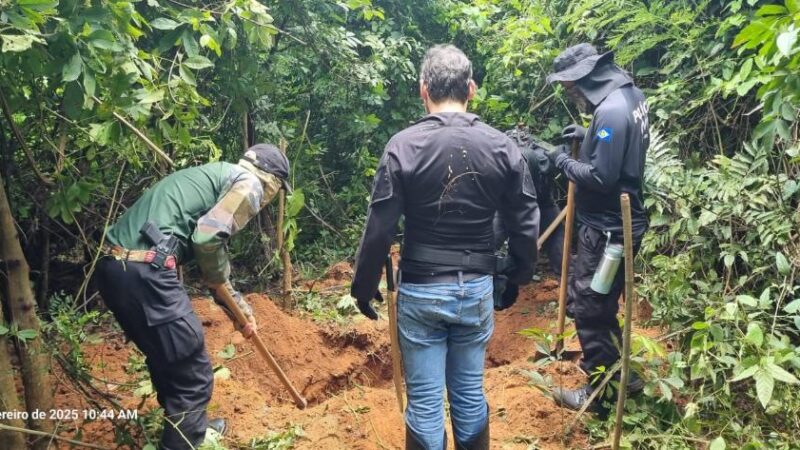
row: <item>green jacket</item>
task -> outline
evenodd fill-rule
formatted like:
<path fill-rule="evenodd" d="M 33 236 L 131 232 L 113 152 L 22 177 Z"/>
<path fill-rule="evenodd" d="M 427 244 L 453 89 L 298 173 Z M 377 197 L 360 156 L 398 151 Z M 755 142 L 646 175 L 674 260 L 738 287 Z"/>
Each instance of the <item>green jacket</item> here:
<path fill-rule="evenodd" d="M 227 240 L 247 223 L 272 197 L 265 199 L 263 185 L 254 174 L 239 165 L 223 162 L 218 162 L 180 170 L 167 176 L 145 192 L 107 231 L 107 239 L 111 244 L 130 249 L 148 249 L 154 246 L 138 232 L 146 221 L 155 221 L 162 233 L 176 235 L 179 240 L 177 257 L 181 264 L 195 259 L 208 285 L 220 284 L 226 281 L 230 274 L 230 264 L 226 249 Z"/>

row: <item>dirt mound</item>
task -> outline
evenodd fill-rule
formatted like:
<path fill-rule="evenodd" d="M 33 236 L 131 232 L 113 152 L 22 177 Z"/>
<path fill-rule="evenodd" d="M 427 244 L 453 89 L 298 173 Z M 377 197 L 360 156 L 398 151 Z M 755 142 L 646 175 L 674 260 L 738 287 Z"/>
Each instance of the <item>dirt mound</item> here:
<path fill-rule="evenodd" d="M 231 439 L 240 443 L 294 426 L 302 427 L 303 435 L 294 443 L 296 449 L 356 449 L 371 450 L 404 448 L 404 421 L 398 410 L 391 379 L 391 370 L 386 313 L 377 323 L 357 317 L 351 325 L 320 325 L 305 317 L 284 312 L 264 295 L 254 294 L 246 297 L 254 308 L 260 335 L 293 384 L 309 400 L 309 407 L 302 411 L 295 408 L 288 393 L 249 343 L 236 332 L 226 315 L 207 298 L 194 298 L 193 307 L 203 323 L 208 352 L 219 374 L 209 409 L 210 417 L 226 417 L 231 425 Z M 573 414 L 554 405 L 541 388 L 534 385 L 532 380 L 546 377 L 550 385 L 577 386 L 585 379 L 573 363 L 558 363 L 537 369 L 529 359 L 534 353 L 534 340 L 519 334 L 520 330 L 534 327 L 552 332 L 555 327 L 558 282 L 549 279 L 522 289 L 517 304 L 511 309 L 496 314 L 495 332 L 488 349 L 485 384 L 492 415 L 492 448 L 513 449 L 541 448 L 546 449 L 586 448 L 587 439 L 579 432 L 570 436 L 563 435 L 564 426 L 572 420 Z M 152 397 L 142 406 L 133 392 L 132 375 L 124 370 L 133 351 L 118 335 L 84 348 L 95 377 L 110 383 L 96 385 L 125 407 L 138 408 L 141 414 L 157 406 Z M 111 444 L 113 429 L 109 420 L 84 426 L 82 439 Z M 61 384 L 57 397 L 60 406 L 87 407 L 81 393 L 72 391 L 67 382 Z M 338 269 L 334 266 L 324 284 L 345 283 L 350 280 L 335 280 L 335 273 L 346 273 L 344 265 Z M 73 434 L 81 424 L 77 423 L 74 428 L 64 428 L 65 434 Z"/>
<path fill-rule="evenodd" d="M 313 405 L 353 385 L 383 386 L 391 376 L 389 364 L 389 345 L 387 335 L 380 327 L 359 323 L 347 328 L 322 328 L 310 320 L 286 314 L 264 295 L 250 295 L 246 298 L 253 306 L 259 329 L 259 334 L 277 361 L 299 392 Z M 213 363 L 224 365 L 230 372 L 230 377 L 217 380 L 210 408 L 222 416 L 234 418 L 237 428 L 253 436 L 252 426 L 267 425 L 261 418 L 270 405 L 291 403 L 291 398 L 264 361 L 235 330 L 225 314 L 209 300 L 195 299 L 193 305 L 205 328 L 206 344 Z M 229 343 L 236 348 L 235 356 L 228 361 L 219 354 Z"/>

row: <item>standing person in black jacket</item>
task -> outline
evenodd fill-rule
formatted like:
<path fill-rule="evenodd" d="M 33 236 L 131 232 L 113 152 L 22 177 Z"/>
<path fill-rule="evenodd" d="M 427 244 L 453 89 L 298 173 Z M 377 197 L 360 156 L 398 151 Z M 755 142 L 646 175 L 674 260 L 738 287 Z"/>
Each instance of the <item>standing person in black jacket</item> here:
<path fill-rule="evenodd" d="M 351 293 L 362 313 L 373 320 L 378 318 L 369 301 L 380 296 L 378 289 L 381 271 L 401 215 L 405 217 L 405 231 L 401 254 L 398 306 L 398 324 L 408 402 L 406 413 L 406 449 L 440 450 L 446 447 L 443 394 L 446 386 L 457 449 L 484 450 L 489 448 L 489 414 L 482 383 L 486 345 L 493 331 L 492 275 L 496 268 L 492 222 L 496 210 L 500 211 L 509 233 L 509 260 L 504 273 L 513 282 L 524 285 L 530 281 L 535 263 L 539 216 L 534 185 L 519 149 L 506 135 L 482 123 L 476 115 L 465 112 L 475 92 L 470 60 L 457 48 L 448 45 L 429 48 L 421 67 L 420 94 L 428 115 L 389 140 L 376 172 L 366 225 L 358 253 Z"/>
<path fill-rule="evenodd" d="M 601 368 L 610 369 L 618 360 L 622 337 L 617 317 L 618 301 L 624 286 L 624 271 L 618 269 L 608 293 L 602 294 L 592 289 L 592 279 L 607 246 L 612 243 L 622 244 L 621 192 L 629 193 L 631 200 L 634 252 L 638 251 L 642 238 L 648 227 L 642 189 L 645 161 L 650 139 L 647 102 L 643 94 L 634 84 L 629 74 L 613 63 L 613 53 L 598 54 L 592 45 L 584 43 L 567 49 L 554 60 L 554 73 L 548 76 L 548 82 L 560 82 L 570 98 L 584 112 L 593 112 L 593 119 L 588 129 L 574 124 L 565 128 L 561 136 L 568 141 L 577 140 L 582 142 L 577 160 L 571 158 L 565 145 L 548 154 L 555 165 L 576 185 L 577 253 L 570 270 L 570 283 L 568 291 L 568 312 L 574 319 L 583 354 L 581 368 L 592 377 L 590 383 L 576 390 L 558 389 L 552 394 L 557 402 L 572 409 L 580 409 L 587 401 L 599 379 L 591 376 Z M 643 381 L 635 375 L 628 386 L 629 391 L 642 390 Z"/>
<path fill-rule="evenodd" d="M 515 128 L 506 132 L 519 147 L 527 164 L 535 186 L 540 214 L 540 234 L 555 221 L 561 212 L 553 197 L 553 175 L 558 172 L 546 154 L 551 145 L 533 138 L 528 127 L 519 123 Z M 561 274 L 563 251 L 564 228 L 563 223 L 558 225 L 547 240 L 543 243 L 542 248 L 546 254 L 549 267 L 552 273 L 556 278 L 560 278 Z M 499 311 L 510 307 L 515 303 L 519 292 L 518 286 L 508 282 L 504 275 L 496 275 L 494 281 L 495 310 Z M 505 242 L 507 235 L 502 219 L 498 213 L 494 218 L 495 247 L 500 251 Z"/>

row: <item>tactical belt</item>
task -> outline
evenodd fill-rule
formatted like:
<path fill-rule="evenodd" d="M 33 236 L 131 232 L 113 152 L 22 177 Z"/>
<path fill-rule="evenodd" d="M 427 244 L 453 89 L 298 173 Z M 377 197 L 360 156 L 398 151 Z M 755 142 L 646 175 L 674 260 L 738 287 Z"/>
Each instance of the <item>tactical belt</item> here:
<path fill-rule="evenodd" d="M 131 262 L 152 263 L 156 257 L 156 252 L 154 249 L 146 250 L 132 250 L 117 246 L 110 246 L 106 245 L 103 249 L 105 253 L 118 259 Z M 167 269 L 174 270 L 177 265 L 177 260 L 174 254 L 166 257 L 163 267 Z"/>
<path fill-rule="evenodd" d="M 496 273 L 497 258 L 494 254 L 478 253 L 474 253 L 468 250 L 460 251 L 446 250 L 418 244 L 408 244 L 403 246 L 402 251 L 402 258 L 408 260 L 440 266 L 448 266 L 451 271 L 474 272 L 486 274 L 492 274 Z"/>

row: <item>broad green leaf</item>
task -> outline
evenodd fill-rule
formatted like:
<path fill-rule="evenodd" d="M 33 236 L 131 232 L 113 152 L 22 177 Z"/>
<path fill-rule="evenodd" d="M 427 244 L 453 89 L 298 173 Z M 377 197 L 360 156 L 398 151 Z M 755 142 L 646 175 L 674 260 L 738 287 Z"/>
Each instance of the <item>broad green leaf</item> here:
<path fill-rule="evenodd" d="M 230 359 L 235 355 L 236 351 L 235 346 L 231 344 L 227 344 L 221 351 L 217 353 L 218 356 L 224 359 Z"/>
<path fill-rule="evenodd" d="M 197 41 L 191 33 L 187 30 L 185 30 L 182 35 L 181 39 L 185 50 L 187 55 L 190 57 L 198 56 L 200 51 L 199 45 Z"/>
<path fill-rule="evenodd" d="M 772 362 L 768 362 L 765 367 L 765 368 L 774 379 L 785 383 L 792 384 L 800 384 L 800 380 L 799 380 L 792 374 L 776 364 Z"/>
<path fill-rule="evenodd" d="M 755 298 L 749 295 L 738 295 L 736 298 L 737 302 L 744 305 L 748 306 L 755 307 L 758 305 L 758 300 Z"/>
<path fill-rule="evenodd" d="M 731 379 L 731 382 L 735 382 L 743 380 L 753 376 L 760 368 L 757 364 L 747 368 L 742 371 L 737 375 Z"/>
<path fill-rule="evenodd" d="M 11 52 L 22 52 L 31 48 L 34 42 L 43 43 L 44 41 L 38 37 L 33 35 L 26 34 L 24 35 L 2 35 L 2 53 Z"/>
<path fill-rule="evenodd" d="M 144 450 L 157 450 L 157 448 L 152 444 L 148 443 L 141 449 Z"/>
<path fill-rule="evenodd" d="M 1 324 L 0 325 L 0 336 L 6 335 L 11 330 L 5 326 Z"/>
<path fill-rule="evenodd" d="M 231 375 L 230 371 L 227 367 L 221 366 L 215 370 L 214 373 L 214 379 L 220 379 L 225 380 L 230 379 Z"/>
<path fill-rule="evenodd" d="M 25 341 L 36 338 L 38 334 L 36 330 L 30 329 L 23 329 L 25 330 L 20 330 L 16 335 L 20 340 Z"/>
<path fill-rule="evenodd" d="M 134 396 L 139 397 L 145 397 L 149 396 L 153 394 L 153 388 L 152 384 L 150 380 L 144 380 L 139 383 L 139 387 L 133 391 Z"/>
<path fill-rule="evenodd" d="M 58 4 L 58 0 L 18 0 L 18 5 L 22 7 L 27 8 L 38 11 L 47 11 L 54 10 Z"/>
<path fill-rule="evenodd" d="M 183 65 L 179 65 L 179 75 L 182 80 L 186 83 L 192 86 L 196 86 L 196 80 L 194 75 L 191 70 Z"/>
<path fill-rule="evenodd" d="M 300 189 L 296 189 L 291 195 L 287 196 L 286 217 L 296 217 L 297 215 L 302 209 L 305 203 L 305 197 L 303 191 Z"/>
<path fill-rule="evenodd" d="M 156 29 L 163 30 L 172 30 L 176 28 L 181 24 L 169 18 L 159 17 L 150 22 L 150 26 Z"/>
<path fill-rule="evenodd" d="M 747 333 L 744 340 L 758 347 L 762 346 L 764 338 L 763 332 L 759 324 L 755 323 L 749 323 L 748 326 Z"/>
<path fill-rule="evenodd" d="M 794 314 L 800 311 L 800 298 L 794 300 L 788 304 L 784 307 L 784 311 L 789 314 Z"/>
<path fill-rule="evenodd" d="M 181 63 L 192 69 L 197 70 L 201 70 L 207 68 L 215 66 L 209 59 L 205 57 L 200 55 L 191 56 Z"/>
<path fill-rule="evenodd" d="M 95 95 L 96 89 L 96 80 L 90 70 L 85 70 L 83 76 L 83 84 L 85 91 L 86 95 L 90 97 Z"/>
<path fill-rule="evenodd" d="M 787 57 L 791 55 L 795 44 L 797 40 L 798 30 L 792 26 L 790 29 L 780 34 L 777 39 L 776 44 L 778 49 L 781 54 Z"/>
<path fill-rule="evenodd" d="M 776 263 L 779 273 L 783 275 L 788 275 L 791 269 L 791 267 L 787 259 L 782 252 L 776 252 Z"/>
<path fill-rule="evenodd" d="M 723 261 L 724 261 L 724 265 L 729 268 L 732 267 L 732 266 L 735 261 L 735 255 L 731 254 L 727 254 L 726 256 L 725 254 Z"/>
<path fill-rule="evenodd" d="M 787 9 L 783 6 L 779 5 L 766 5 L 758 9 L 756 15 L 761 17 L 775 15 L 782 15 L 788 13 Z"/>
<path fill-rule="evenodd" d="M 772 397 L 774 388 L 774 379 L 767 371 L 762 369 L 757 371 L 754 376 L 756 383 L 756 388 L 757 396 L 762 406 L 766 409 L 767 406 Z"/>
<path fill-rule="evenodd" d="M 62 70 L 62 77 L 64 82 L 68 82 L 72 81 L 77 80 L 81 73 L 82 66 L 83 64 L 82 59 L 79 53 L 75 53 L 70 59 L 64 66 Z"/>
<path fill-rule="evenodd" d="M 83 91 L 79 83 L 76 81 L 67 84 L 64 91 L 63 102 L 64 111 L 66 116 L 71 119 L 77 119 L 80 115 L 83 105 L 84 98 Z"/>
<path fill-rule="evenodd" d="M 715 439 L 709 444 L 708 450 L 726 450 L 726 443 L 723 437 L 721 436 L 720 436 Z"/>
<path fill-rule="evenodd" d="M 136 95 L 139 100 L 139 104 L 149 104 L 158 102 L 163 100 L 165 93 L 163 89 L 159 89 L 154 91 L 146 90 L 140 90 Z"/>
<path fill-rule="evenodd" d="M 746 80 L 751 72 L 753 67 L 753 58 L 748 58 L 743 64 L 741 69 L 739 73 L 739 76 L 741 80 Z"/>
<path fill-rule="evenodd" d="M 201 37 L 199 42 L 202 47 L 208 48 L 215 52 L 219 56 L 221 56 L 221 48 L 218 42 L 211 36 L 206 34 Z"/>

